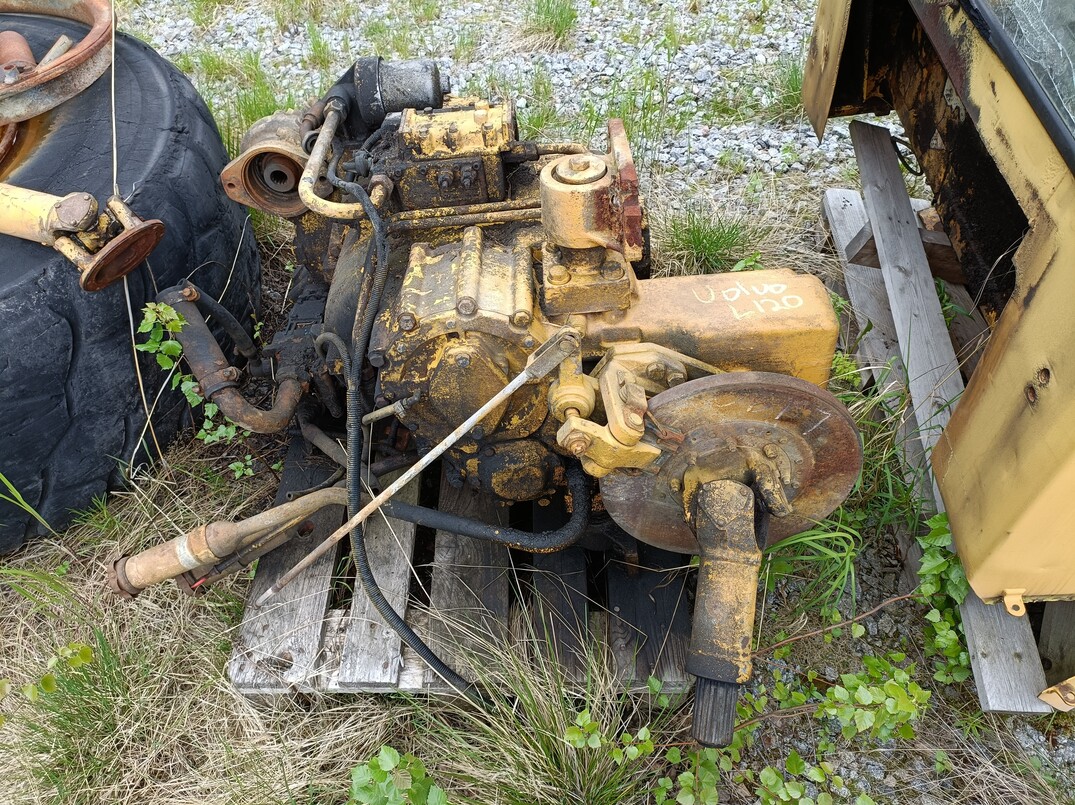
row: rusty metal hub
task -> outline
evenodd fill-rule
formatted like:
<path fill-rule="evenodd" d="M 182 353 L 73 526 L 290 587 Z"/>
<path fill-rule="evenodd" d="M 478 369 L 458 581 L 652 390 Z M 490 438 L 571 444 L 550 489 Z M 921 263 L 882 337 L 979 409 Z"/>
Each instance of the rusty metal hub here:
<path fill-rule="evenodd" d="M 671 551 L 698 554 L 698 541 L 684 517 L 684 496 L 708 481 L 729 480 L 750 486 L 772 515 L 767 536 L 768 545 L 806 529 L 833 511 L 851 491 L 861 469 L 861 448 L 855 423 L 837 397 L 815 385 L 793 377 L 763 372 L 731 372 L 689 381 L 654 396 L 649 402 L 649 417 L 664 445 L 676 447 L 655 473 L 617 470 L 600 480 L 604 506 L 619 525 L 639 540 Z"/>

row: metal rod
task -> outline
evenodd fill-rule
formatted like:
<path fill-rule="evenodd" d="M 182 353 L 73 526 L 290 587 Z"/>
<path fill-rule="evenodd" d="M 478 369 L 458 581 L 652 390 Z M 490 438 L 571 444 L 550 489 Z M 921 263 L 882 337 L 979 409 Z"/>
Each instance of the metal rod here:
<path fill-rule="evenodd" d="M 527 209 L 538 209 L 540 205 L 539 197 L 510 200 L 499 202 L 492 202 L 401 211 L 392 216 L 389 222 L 423 220 L 465 215 Z"/>
<path fill-rule="evenodd" d="M 422 230 L 515 222 L 541 221 L 541 209 L 536 206 L 522 209 L 508 209 L 484 213 L 444 216 L 437 218 L 409 220 L 393 220 L 387 225 L 390 233 L 410 232 Z"/>
<path fill-rule="evenodd" d="M 546 375 L 564 359 L 579 348 L 579 333 L 565 327 L 535 351 L 525 369 L 429 452 L 294 566 L 258 598 L 254 605 L 262 606 L 363 522 L 459 440 L 526 383 Z"/>

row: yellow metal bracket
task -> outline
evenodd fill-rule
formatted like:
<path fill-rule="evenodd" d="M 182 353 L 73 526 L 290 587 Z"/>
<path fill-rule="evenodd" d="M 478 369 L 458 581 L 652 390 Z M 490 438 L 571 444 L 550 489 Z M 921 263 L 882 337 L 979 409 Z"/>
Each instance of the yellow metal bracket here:
<path fill-rule="evenodd" d="M 1072 677 L 1048 688 L 1040 694 L 1038 698 L 1061 712 L 1068 712 L 1075 709 L 1075 677 Z"/>
<path fill-rule="evenodd" d="M 1027 591 L 1023 588 L 1017 589 L 1005 589 L 1003 597 L 1003 602 L 1006 609 L 1010 614 L 1016 617 L 1023 617 L 1026 613 L 1026 607 L 1022 595 Z"/>

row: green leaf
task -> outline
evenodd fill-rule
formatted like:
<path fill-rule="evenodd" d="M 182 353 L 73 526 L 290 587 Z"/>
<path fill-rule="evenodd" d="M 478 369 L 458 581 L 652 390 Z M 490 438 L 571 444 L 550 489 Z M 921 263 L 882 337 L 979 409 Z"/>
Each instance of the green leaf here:
<path fill-rule="evenodd" d="M 866 630 L 862 624 L 858 623 L 854 623 L 851 627 L 851 631 L 852 637 L 856 638 L 860 638 L 865 634 Z"/>
<path fill-rule="evenodd" d="M 926 620 L 932 623 L 940 623 L 942 615 L 940 611 L 936 609 L 931 609 L 925 616 Z"/>
<path fill-rule="evenodd" d="M 806 778 L 816 783 L 823 783 L 826 778 L 825 772 L 821 768 L 814 766 L 807 768 L 805 775 Z"/>
<path fill-rule="evenodd" d="M 795 776 L 801 775 L 805 772 L 807 767 L 805 762 L 796 750 L 792 749 L 785 762 L 785 767 L 787 772 Z"/>
<path fill-rule="evenodd" d="M 666 753 L 665 758 L 669 763 L 678 764 L 682 761 L 682 754 L 679 747 L 670 747 Z"/>
<path fill-rule="evenodd" d="M 49 694 L 55 693 L 57 689 L 57 681 L 55 675 L 50 673 L 43 676 L 40 682 L 42 692 Z"/>
<path fill-rule="evenodd" d="M 775 789 L 783 785 L 783 779 L 779 772 L 771 766 L 767 766 L 759 773 L 759 780 L 766 788 Z"/>
<path fill-rule="evenodd" d="M 377 758 L 380 768 L 384 771 L 390 771 L 396 768 L 400 761 L 400 756 L 398 751 L 391 747 L 386 745 L 381 748 Z"/>
<path fill-rule="evenodd" d="M 429 805 L 448 805 L 448 799 L 446 794 L 442 789 L 435 785 L 430 787 L 426 802 Z"/>

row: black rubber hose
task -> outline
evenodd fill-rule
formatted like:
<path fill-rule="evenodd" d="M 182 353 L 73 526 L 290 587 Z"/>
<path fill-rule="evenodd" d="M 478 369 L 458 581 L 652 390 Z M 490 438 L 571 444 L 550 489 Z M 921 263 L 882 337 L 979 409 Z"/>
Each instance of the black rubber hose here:
<path fill-rule="evenodd" d="M 478 520 L 392 500 L 385 503 L 380 509 L 387 515 L 403 521 L 446 531 L 460 535 L 497 543 L 533 553 L 550 553 L 571 545 L 583 536 L 589 522 L 591 503 L 588 477 L 577 463 L 572 463 L 567 469 L 567 480 L 573 503 L 573 510 L 568 522 L 556 530 L 544 532 L 530 532 L 489 524 Z"/>
<path fill-rule="evenodd" d="M 258 350 L 250 336 L 235 317 L 213 297 L 187 280 L 185 284 L 194 289 L 197 293 L 195 304 L 207 319 L 211 316 L 216 317 L 219 323 L 234 344 L 238 352 L 250 362 L 256 362 L 258 358 Z"/>
<path fill-rule="evenodd" d="M 356 320 L 352 335 L 354 346 L 346 396 L 347 414 L 347 470 L 348 513 L 351 518 L 361 509 L 361 463 L 363 435 L 362 418 L 366 410 L 361 390 L 362 373 L 374 322 L 378 312 L 388 272 L 388 246 L 383 222 L 365 190 L 356 184 L 341 181 L 333 176 L 334 170 L 328 173 L 335 184 L 359 199 L 369 219 L 373 232 L 365 263 L 367 277 L 371 266 L 372 251 L 376 248 L 377 258 L 371 281 L 371 289 L 365 308 Z M 425 663 L 447 683 L 481 705 L 481 698 L 471 684 L 439 658 L 422 639 L 405 621 L 385 597 L 376 580 L 369 562 L 362 524 L 351 530 L 351 545 L 357 576 L 366 595 L 389 627 L 393 629 L 404 643 L 418 654 Z"/>

